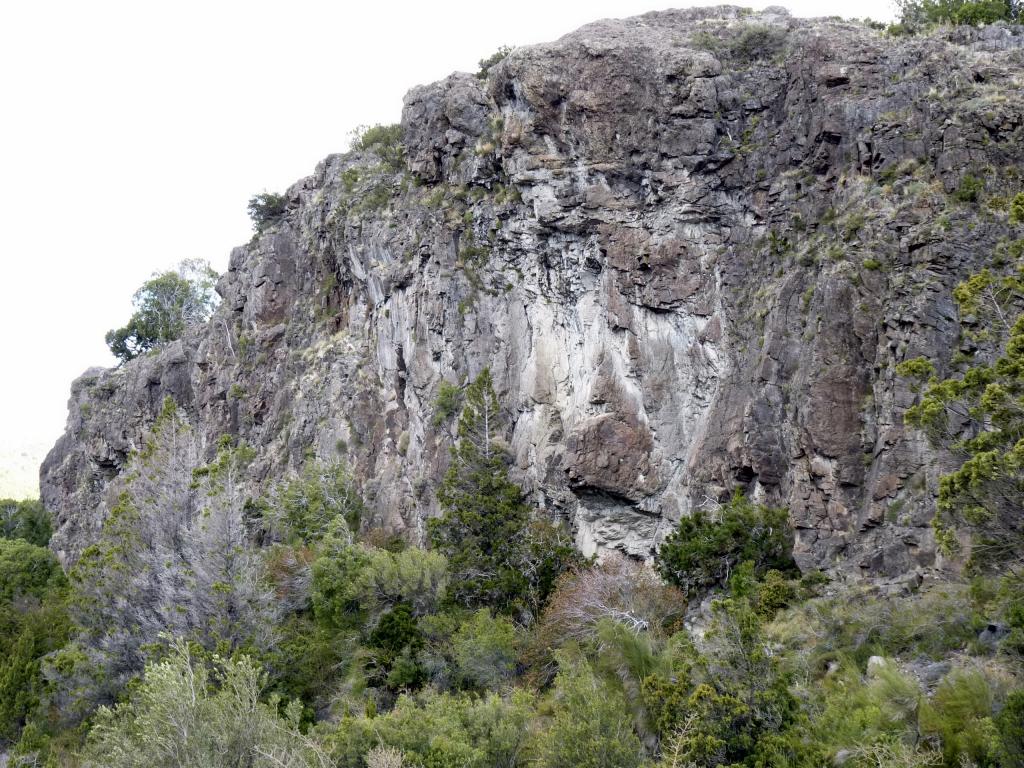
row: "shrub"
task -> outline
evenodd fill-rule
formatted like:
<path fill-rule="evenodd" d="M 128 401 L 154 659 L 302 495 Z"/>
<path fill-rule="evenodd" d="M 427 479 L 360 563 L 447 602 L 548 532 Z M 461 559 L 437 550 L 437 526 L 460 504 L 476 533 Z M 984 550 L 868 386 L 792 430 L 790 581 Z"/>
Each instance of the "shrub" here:
<path fill-rule="evenodd" d="M 15 539 L 21 539 L 37 546 L 44 547 L 48 544 L 52 532 L 50 515 L 43 507 L 40 501 L 35 499 L 19 501 L 8 499 L 0 499 L 0 538 Z"/>
<path fill-rule="evenodd" d="M 462 388 L 447 381 L 441 381 L 434 402 L 434 413 L 431 421 L 435 427 L 440 426 L 448 421 L 458 410 L 461 404 L 462 396 Z"/>
<path fill-rule="evenodd" d="M 505 697 L 492 694 L 480 697 L 437 693 L 426 691 L 416 696 L 401 695 L 390 712 L 372 717 L 344 717 L 328 738 L 334 763 L 340 768 L 363 768 L 365 754 L 376 746 L 400 751 L 404 756 L 406 765 L 428 768 L 513 768 L 522 765 L 530 721 L 534 713 L 534 698 L 522 690 Z"/>
<path fill-rule="evenodd" d="M 379 124 L 357 130 L 353 147 L 360 150 L 372 152 L 378 156 L 387 168 L 396 172 L 401 171 L 404 167 L 404 147 L 402 143 L 403 134 L 401 124 L 383 125 Z"/>
<path fill-rule="evenodd" d="M 298 733 L 299 702 L 288 705 L 284 719 L 278 715 L 278 701 L 262 702 L 259 698 L 267 680 L 263 672 L 247 657 L 231 660 L 215 658 L 210 665 L 194 659 L 185 643 L 178 641 L 171 646 L 171 655 L 164 661 L 147 666 L 143 681 L 114 709 L 100 708 L 82 763 L 87 768 L 134 768 L 145 765 L 160 768 L 175 766 L 283 766 L 287 768 L 310 768 L 326 764 L 325 757 L 313 741 Z"/>
<path fill-rule="evenodd" d="M 791 555 L 792 546 L 787 510 L 769 508 L 753 504 L 738 492 L 713 517 L 700 508 L 690 516 L 682 518 L 676 530 L 664 540 L 656 558 L 657 565 L 664 578 L 689 593 L 724 585 L 735 568 L 744 561 L 752 561 L 755 575 L 759 576 L 772 569 L 788 573 L 796 570 Z"/>
<path fill-rule="evenodd" d="M 912 28 L 927 24 L 981 25 L 1004 21 L 1012 22 L 1020 19 L 1022 4 L 1019 0 L 897 0 L 901 23 L 905 26 Z"/>
<path fill-rule="evenodd" d="M 500 46 L 497 51 L 487 58 L 481 59 L 478 63 L 479 69 L 476 75 L 477 79 L 486 79 L 490 69 L 503 60 L 514 50 L 514 47 L 508 46 Z"/>
<path fill-rule="evenodd" d="M 1010 204 L 1009 223 L 1012 225 L 1019 225 L 1024 224 L 1024 191 L 1015 195 Z"/>
<path fill-rule="evenodd" d="M 502 617 L 493 617 L 488 609 L 482 607 L 460 626 L 453 639 L 453 648 L 457 674 L 464 685 L 470 688 L 481 690 L 496 689 L 510 678 L 515 668 L 516 640 L 514 627 L 510 621 Z"/>
<path fill-rule="evenodd" d="M 962 179 L 959 186 L 953 193 L 954 199 L 962 203 L 972 203 L 977 201 L 979 196 L 984 190 L 984 181 L 970 174 L 966 174 Z"/>
<path fill-rule="evenodd" d="M 268 192 L 262 192 L 250 198 L 247 208 L 248 214 L 252 221 L 254 230 L 258 233 L 263 231 L 269 226 L 281 220 L 286 212 L 288 200 L 284 195 Z"/>
<path fill-rule="evenodd" d="M 554 711 L 550 725 L 539 737 L 537 747 L 539 768 L 638 768 L 643 762 L 644 755 L 642 746 L 632 727 L 632 718 L 623 695 L 619 690 L 596 675 L 585 661 L 562 658 L 554 692 Z"/>
<path fill-rule="evenodd" d="M 995 707 L 994 692 L 987 678 L 978 671 L 956 670 L 944 678 L 929 701 L 922 706 L 920 719 L 922 731 L 926 734 L 935 734 L 940 736 L 945 763 L 950 768 L 966 764 L 992 765 L 997 740 L 992 716 Z"/>
<path fill-rule="evenodd" d="M 786 34 L 785 30 L 775 27 L 764 25 L 746 25 L 738 35 L 731 41 L 730 48 L 732 55 L 744 61 L 751 62 L 772 58 L 780 52 L 785 44 Z"/>
<path fill-rule="evenodd" d="M 880 260 L 870 257 L 863 260 L 862 263 L 862 267 L 870 271 L 876 271 L 882 268 L 882 264 Z"/>
<path fill-rule="evenodd" d="M 997 717 L 995 722 L 998 735 L 997 748 L 1003 768 L 1024 768 L 1024 690 L 1018 690 L 1009 695 L 1002 710 Z"/>
<path fill-rule="evenodd" d="M 358 530 L 364 507 L 351 474 L 342 462 L 327 464 L 311 461 L 305 467 L 302 473 L 280 483 L 273 491 L 264 516 L 276 535 L 293 542 L 314 543 L 322 539 L 335 519 L 341 519 L 350 531 Z"/>

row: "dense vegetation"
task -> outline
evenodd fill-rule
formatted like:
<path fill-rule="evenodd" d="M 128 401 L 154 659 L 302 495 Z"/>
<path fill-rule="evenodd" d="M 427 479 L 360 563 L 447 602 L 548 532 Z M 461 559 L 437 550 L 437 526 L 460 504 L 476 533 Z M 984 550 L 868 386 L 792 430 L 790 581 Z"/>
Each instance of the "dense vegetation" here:
<path fill-rule="evenodd" d="M 1000 568 L 967 586 L 950 585 L 899 596 L 831 587 L 820 574 L 799 575 L 792 564 L 785 511 L 762 507 L 740 496 L 684 519 L 662 548 L 657 571 L 617 555 L 596 563 L 579 558 L 561 528 L 539 519 L 509 477 L 503 416 L 487 370 L 447 400 L 462 404 L 450 469 L 437 493 L 445 513 L 431 524 L 427 550 L 365 528 L 362 503 L 344 466 L 313 463 L 253 500 L 240 491 L 252 450 L 224 439 L 210 452 L 170 400 L 132 464 L 98 543 L 85 551 L 67 579 L 47 548 L 38 504 L 6 505 L 5 537 L 0 544 L 0 740 L 13 746 L 17 766 L 474 766 L 537 767 L 746 766 L 1022 766 L 1024 695 L 1019 686 L 1024 612 L 1020 579 Z M 1011 632 L 978 634 L 991 621 L 1004 622 Z"/>

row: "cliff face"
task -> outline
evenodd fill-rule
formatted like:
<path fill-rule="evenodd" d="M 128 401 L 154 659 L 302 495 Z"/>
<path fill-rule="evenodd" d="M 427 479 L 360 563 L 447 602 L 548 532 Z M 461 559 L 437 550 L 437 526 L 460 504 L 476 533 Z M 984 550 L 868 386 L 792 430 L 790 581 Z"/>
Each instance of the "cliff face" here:
<path fill-rule="evenodd" d="M 452 439 L 453 424 L 434 419 L 440 383 L 460 383 L 490 365 L 508 416 L 515 475 L 541 510 L 568 520 L 583 551 L 612 548 L 648 557 L 681 515 L 739 489 L 790 510 L 800 566 L 892 575 L 936 563 L 930 519 L 937 476 L 951 461 L 901 425 L 913 395 L 893 371 L 899 361 L 921 355 L 948 361 L 961 349 L 952 287 L 988 259 L 1009 228 L 998 197 L 1019 191 L 1024 132 L 1022 29 L 959 30 L 928 38 L 892 39 L 863 25 L 722 8 L 660 13 L 592 24 L 552 44 L 517 49 L 481 79 L 461 73 L 409 93 L 402 118 L 403 165 L 388 165 L 372 150 L 330 157 L 288 191 L 287 215 L 233 254 L 218 288 L 224 301 L 209 325 L 157 353 L 114 370 L 91 370 L 73 384 L 68 428 L 41 468 L 42 498 L 58 517 L 54 547 L 70 560 L 95 537 L 111 503 L 111 484 L 169 394 L 209 439 L 230 432 L 258 448 L 251 480 L 254 491 L 311 459 L 348 461 L 360 480 L 376 524 L 421 540 Z M 977 202 L 965 199 L 975 178 L 985 183 Z"/>

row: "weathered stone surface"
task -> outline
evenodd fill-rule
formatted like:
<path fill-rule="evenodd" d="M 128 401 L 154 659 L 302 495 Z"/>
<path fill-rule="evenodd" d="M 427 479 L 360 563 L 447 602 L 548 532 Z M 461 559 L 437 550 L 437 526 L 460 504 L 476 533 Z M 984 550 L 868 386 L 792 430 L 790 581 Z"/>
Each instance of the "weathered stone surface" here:
<path fill-rule="evenodd" d="M 490 365 L 507 415 L 515 475 L 542 511 L 568 520 L 585 551 L 614 548 L 647 558 L 681 515 L 741 488 L 759 500 L 790 508 L 801 567 L 839 569 L 858 575 L 894 575 L 937 564 L 930 522 L 937 477 L 951 461 L 901 424 L 914 395 L 894 373 L 898 362 L 921 354 L 947 362 L 960 346 L 952 288 L 1009 233 L 1005 210 L 956 202 L 950 195 L 968 173 L 985 179 L 987 197 L 1017 192 L 1020 182 L 1009 172 L 1024 159 L 1024 99 L 1018 86 L 1024 39 L 1020 28 L 961 29 L 926 38 L 892 39 L 859 24 L 721 7 L 667 12 L 590 25 L 554 43 L 518 49 L 481 79 L 463 73 L 409 92 L 402 123 L 408 168 L 394 173 L 369 152 L 330 157 L 289 190 L 287 215 L 248 245 L 236 249 L 219 287 L 224 302 L 208 326 L 154 355 L 112 371 L 89 371 L 73 385 L 68 428 L 41 469 L 44 501 L 58 514 L 54 547 L 69 559 L 94 539 L 111 503 L 107 490 L 168 395 L 176 399 L 211 442 L 226 432 L 256 446 L 253 492 L 312 458 L 349 460 L 363 486 L 375 524 L 422 541 L 425 518 L 437 512 L 433 489 L 445 468 L 454 426 L 433 424 L 433 402 L 441 381 L 462 382 Z"/>

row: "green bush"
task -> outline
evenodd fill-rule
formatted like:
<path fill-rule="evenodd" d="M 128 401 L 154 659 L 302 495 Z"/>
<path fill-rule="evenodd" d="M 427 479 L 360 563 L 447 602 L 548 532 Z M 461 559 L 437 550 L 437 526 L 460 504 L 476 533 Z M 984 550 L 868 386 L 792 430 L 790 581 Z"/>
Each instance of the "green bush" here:
<path fill-rule="evenodd" d="M 440 426 L 448 421 L 460 409 L 462 397 L 462 388 L 447 381 L 441 381 L 434 402 L 434 413 L 431 421 L 435 427 Z"/>
<path fill-rule="evenodd" d="M 996 729 L 992 719 L 995 705 L 993 689 L 984 675 L 976 671 L 956 670 L 944 678 L 929 701 L 922 706 L 920 717 L 921 729 L 924 734 L 934 734 L 940 737 L 945 764 L 949 768 L 970 764 L 981 766 L 994 765 L 997 742 Z"/>
<path fill-rule="evenodd" d="M 248 214 L 253 224 L 254 231 L 258 233 L 282 219 L 286 211 L 288 200 L 284 195 L 268 192 L 262 192 L 250 198 L 247 208 Z"/>
<path fill-rule="evenodd" d="M 901 24 L 912 29 L 923 25 L 938 24 L 969 25 L 975 26 L 1003 21 L 1012 22 L 1020 19 L 1022 4 L 1019 0 L 897 0 Z"/>
<path fill-rule="evenodd" d="M 984 181 L 970 174 L 966 174 L 962 179 L 959 186 L 953 193 L 954 199 L 962 203 L 972 203 L 977 201 L 980 195 L 984 190 Z"/>
<path fill-rule="evenodd" d="M 511 46 L 500 46 L 497 51 L 487 58 L 481 59 L 478 63 L 479 69 L 475 76 L 479 79 L 486 79 L 490 69 L 503 60 L 515 49 Z"/>
<path fill-rule="evenodd" d="M 301 474 L 284 481 L 272 492 L 270 503 L 265 515 L 284 538 L 293 542 L 313 543 L 323 538 L 334 520 L 341 519 L 349 531 L 358 530 L 364 511 L 364 506 L 350 473 L 343 463 L 324 464 L 319 462 L 309 462 Z"/>
<path fill-rule="evenodd" d="M 744 561 L 751 561 L 755 577 L 773 569 L 785 573 L 793 573 L 796 569 L 791 555 L 792 545 L 787 511 L 755 505 L 739 492 L 713 516 L 699 508 L 692 515 L 681 519 L 676 530 L 665 539 L 656 557 L 658 569 L 666 580 L 689 592 L 696 592 L 725 584 L 732 572 Z"/>
<path fill-rule="evenodd" d="M 366 754 L 375 747 L 387 747 L 400 751 L 405 759 L 404 765 L 428 768 L 515 768 L 522 765 L 535 705 L 533 695 L 517 690 L 505 698 L 493 693 L 481 697 L 424 692 L 416 696 L 401 695 L 390 712 L 372 717 L 347 715 L 326 738 L 333 764 L 341 768 L 364 768 Z"/>
<path fill-rule="evenodd" d="M 559 662 L 560 670 L 554 687 L 554 709 L 549 727 L 539 735 L 537 747 L 537 768 L 638 768 L 644 763 L 644 750 L 632 726 L 632 717 L 621 691 L 595 674 L 586 662 L 563 657 Z"/>
<path fill-rule="evenodd" d="M 744 25 L 740 32 L 731 42 L 729 48 L 732 55 L 744 61 L 751 62 L 773 58 L 781 51 L 785 44 L 786 38 L 786 31 L 780 28 L 766 25 L 752 25 Z"/>
<path fill-rule="evenodd" d="M 1007 698 L 1003 708 L 997 717 L 995 723 L 998 736 L 997 748 L 1002 768 L 1024 768 L 1024 690 L 1019 690 L 1010 694 Z"/>
<path fill-rule="evenodd" d="M 357 130 L 357 136 L 352 145 L 357 149 L 372 152 L 378 156 L 387 168 L 396 172 L 403 170 L 405 157 L 403 141 L 402 129 L 400 124 L 385 125 L 377 125 Z"/>
<path fill-rule="evenodd" d="M 15 539 L 21 539 L 37 546 L 44 547 L 48 544 L 52 532 L 50 515 L 43 507 L 40 501 L 35 499 L 18 501 L 10 499 L 0 499 L 0 538 Z"/>
<path fill-rule="evenodd" d="M 502 617 L 493 617 L 488 609 L 482 607 L 460 626 L 453 639 L 453 648 L 457 674 L 464 685 L 472 689 L 482 690 L 497 689 L 511 677 L 515 669 L 516 647 L 515 629 L 510 621 Z"/>
<path fill-rule="evenodd" d="M 277 701 L 263 702 L 260 698 L 266 682 L 265 674 L 247 657 L 229 660 L 216 658 L 208 664 L 194 658 L 183 641 L 173 643 L 167 660 L 147 666 L 143 680 L 114 709 L 100 708 L 91 732 L 82 765 L 86 768 L 119 768 L 193 766 L 280 766 L 304 768 L 325 764 L 325 757 L 310 740 L 303 738 L 298 730 L 301 706 L 296 702 L 286 708 L 286 717 L 279 717 Z"/>
<path fill-rule="evenodd" d="M 1024 224 L 1024 191 L 1015 195 L 1010 204 L 1009 223 L 1012 225 L 1019 225 Z"/>

